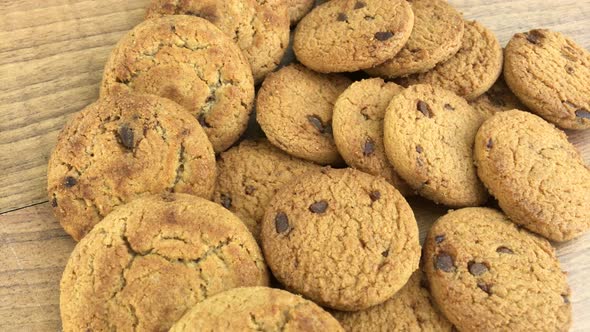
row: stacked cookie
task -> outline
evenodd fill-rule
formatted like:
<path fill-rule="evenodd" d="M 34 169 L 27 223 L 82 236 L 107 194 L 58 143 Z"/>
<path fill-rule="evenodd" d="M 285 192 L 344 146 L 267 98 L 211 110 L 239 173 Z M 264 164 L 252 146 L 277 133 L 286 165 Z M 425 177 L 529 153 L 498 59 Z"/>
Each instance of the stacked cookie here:
<path fill-rule="evenodd" d="M 559 33 L 541 29 L 515 35 L 504 52 L 493 33 L 477 22 L 466 20 L 444 0 L 331 0 L 313 8 L 313 1 L 288 0 L 153 0 L 144 21 L 122 38 L 106 63 L 100 99 L 74 116 L 64 128 L 48 164 L 48 195 L 55 214 L 68 234 L 79 241 L 66 267 L 61 284 L 61 314 L 64 331 L 102 330 L 180 331 L 211 330 L 378 331 L 567 330 L 571 324 L 570 289 L 549 241 L 568 241 L 590 229 L 590 212 L 584 204 L 590 194 L 590 170 L 563 132 L 547 121 L 572 130 L 590 128 L 590 92 L 586 81 L 590 73 L 590 53 Z M 432 225 L 422 251 L 415 216 L 406 198 L 414 194 L 455 209 Z M 295 63 L 288 63 L 289 32 L 292 25 Z M 250 121 L 265 137 L 243 137 Z M 492 194 L 503 212 L 485 207 Z"/>

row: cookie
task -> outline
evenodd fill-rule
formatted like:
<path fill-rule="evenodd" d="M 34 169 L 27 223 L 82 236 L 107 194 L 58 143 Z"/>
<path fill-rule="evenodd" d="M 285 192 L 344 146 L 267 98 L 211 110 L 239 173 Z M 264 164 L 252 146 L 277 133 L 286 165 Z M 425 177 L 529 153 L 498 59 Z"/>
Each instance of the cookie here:
<path fill-rule="evenodd" d="M 218 161 L 218 178 L 213 198 L 217 202 L 237 215 L 248 227 L 256 239 L 260 238 L 260 224 L 264 215 L 264 211 L 270 200 L 282 186 L 310 171 L 319 170 L 320 166 L 288 155 L 272 145 L 266 140 L 246 140 L 239 145 L 221 154 Z"/>
<path fill-rule="evenodd" d="M 96 224 L 116 207 L 131 201 L 144 194 L 167 192 L 187 193 L 209 199 L 213 192 L 216 175 L 216 164 L 213 149 L 198 121 L 179 105 L 166 99 L 150 95 L 122 95 L 104 97 L 73 116 L 60 134 L 55 148 L 49 160 L 47 175 L 49 200 L 54 214 L 68 234 L 78 241 Z"/>
<path fill-rule="evenodd" d="M 315 0 L 286 0 L 288 8 L 288 14 L 292 25 L 296 24 L 300 20 L 314 7 Z"/>
<path fill-rule="evenodd" d="M 415 85 L 394 96 L 386 112 L 384 123 L 384 144 L 387 157 L 398 173 L 417 193 L 435 202 L 455 207 L 483 205 L 487 198 L 487 193 L 477 176 L 473 160 L 473 144 L 478 128 L 485 119 L 481 113 L 474 111 L 464 99 L 444 89 L 428 85 Z"/>
<path fill-rule="evenodd" d="M 547 120 L 563 128 L 572 129 L 590 129 L 590 52 L 577 44 L 572 40 L 560 33 L 544 29 L 536 29 L 526 33 L 516 33 L 506 47 L 505 54 L 504 75 L 507 83 L 520 100 L 534 112 Z"/>
<path fill-rule="evenodd" d="M 339 164 L 341 159 L 333 139 L 331 122 L 334 104 L 339 95 L 352 83 L 345 76 L 320 74 L 312 71 L 299 64 L 295 64 L 283 68 L 267 77 L 258 93 L 257 100 L 257 120 L 271 143 L 290 154 L 294 156 L 321 164 Z"/>
<path fill-rule="evenodd" d="M 319 72 L 352 72 L 373 67 L 382 63 L 394 57 L 408 41 L 414 24 L 414 15 L 409 4 L 403 0 L 332 0 L 316 7 L 300 21 L 295 32 L 293 49 L 298 60 L 309 68 Z"/>
<path fill-rule="evenodd" d="M 570 290 L 553 249 L 549 242 L 517 227 L 504 215 L 496 210 L 485 208 L 466 208 L 449 213 L 438 220 L 430 230 L 425 243 L 425 256 L 424 265 L 433 297 L 447 318 L 461 331 L 568 331 L 571 324 Z"/>
<path fill-rule="evenodd" d="M 506 84 L 502 76 L 500 77 L 492 87 L 481 96 L 470 102 L 470 105 L 476 110 L 481 112 L 487 116 L 492 116 L 496 113 L 515 109 L 524 110 L 528 110 L 512 92 Z"/>
<path fill-rule="evenodd" d="M 244 288 L 235 288 L 216 295 L 196 305 L 172 327 L 171 332 L 206 331 L 313 331 L 319 332 L 332 331 L 344 331 L 338 322 L 328 313 L 316 304 L 301 297 L 282 290 L 263 287 L 246 287 Z"/>
<path fill-rule="evenodd" d="M 352 169 L 334 169 L 326 168 L 321 171 L 309 173 L 284 187 L 271 201 L 263 219 L 262 230 L 262 243 L 266 259 L 276 278 L 286 287 L 321 305 L 335 309 L 350 311 L 361 310 L 384 302 L 402 288 L 419 265 L 420 253 L 417 224 L 411 209 L 399 192 L 384 179 Z"/>
<path fill-rule="evenodd" d="M 287 4 L 280 0 L 227 0 L 223 1 L 211 0 L 153 0 L 147 11 L 146 18 L 148 19 L 161 17 L 165 15 L 189 15 L 204 18 L 211 22 L 232 39 L 239 47 L 250 64 L 255 82 L 261 82 L 267 74 L 277 68 L 289 43 L 290 24 L 287 12 Z"/>
<path fill-rule="evenodd" d="M 250 66 L 240 50 L 231 39 L 208 21 L 197 17 L 182 15 L 174 15 L 145 21 L 139 24 L 119 41 L 106 64 L 101 89 L 101 96 L 129 90 L 157 95 L 173 100 L 186 108 L 199 122 L 207 134 L 216 152 L 224 151 L 232 145 L 245 130 L 254 100 L 254 86 Z"/>
<path fill-rule="evenodd" d="M 565 241 L 575 238 L 590 228 L 590 211 L 587 207 L 587 202 L 590 195 L 590 169 L 584 162 L 578 151 L 567 139 L 565 134 L 539 117 L 530 113 L 515 110 L 499 113 L 486 121 L 478 131 L 475 142 L 475 155 L 479 177 L 498 201 L 503 211 L 515 222 L 554 241 Z"/>
<path fill-rule="evenodd" d="M 498 41 L 493 33 L 476 21 L 464 21 L 465 29 L 461 48 L 455 55 L 444 62 L 440 63 L 433 69 L 425 73 L 416 74 L 400 79 L 399 83 L 405 86 L 416 84 L 430 84 L 447 89 L 468 100 L 472 100 L 478 97 L 488 90 L 500 76 L 503 60 L 502 50 Z"/>
<path fill-rule="evenodd" d="M 378 66 L 367 70 L 370 75 L 392 78 L 418 73 L 422 73 L 431 70 L 439 63 L 447 60 L 458 52 L 461 47 L 464 33 L 464 23 L 461 14 L 444 0 L 414 0 L 410 2 L 415 18 L 414 28 L 406 44 L 395 57 Z"/>
<path fill-rule="evenodd" d="M 195 304 L 222 291 L 236 287 L 268 285 L 268 274 L 260 249 L 243 223 L 235 216 L 216 204 L 194 196 L 182 194 L 167 194 L 160 196 L 147 196 L 119 208 L 110 214 L 89 233 L 75 248 L 67 264 L 61 282 L 60 302 L 61 316 L 64 331 L 96 331 L 115 330 L 166 331 Z"/>
<path fill-rule="evenodd" d="M 333 312 L 333 316 L 340 322 L 346 331 L 353 332 L 378 331 L 399 331 L 418 332 L 423 331 L 442 332 L 444 331 L 449 332 L 453 331 L 453 326 L 433 304 L 431 296 L 428 290 L 428 285 L 421 271 L 416 271 L 409 280 L 405 286 L 390 299 L 383 303 L 362 311 L 352 312 Z"/>
<path fill-rule="evenodd" d="M 409 195 L 413 190 L 399 177 L 387 159 L 383 144 L 383 118 L 388 105 L 393 96 L 401 92 L 403 88 L 394 83 L 387 83 L 377 77 L 353 83 L 350 87 L 341 94 L 334 105 L 332 125 L 335 143 L 341 155 L 348 165 L 370 174 L 383 177 L 396 187 L 402 194 Z"/>

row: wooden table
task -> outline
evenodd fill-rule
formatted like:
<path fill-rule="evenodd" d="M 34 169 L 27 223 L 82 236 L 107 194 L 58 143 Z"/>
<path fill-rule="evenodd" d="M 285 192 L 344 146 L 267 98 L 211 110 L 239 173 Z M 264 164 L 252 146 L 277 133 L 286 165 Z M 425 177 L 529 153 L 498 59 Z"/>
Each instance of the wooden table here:
<path fill-rule="evenodd" d="M 148 0 L 104 0 L 100 1 L 60 0 L 37 1 L 31 0 L 0 0 L 0 318 L 0 331 L 56 331 L 60 329 L 59 308 L 59 279 L 74 243 L 63 231 L 51 215 L 45 192 L 46 163 L 59 131 L 70 115 L 96 99 L 104 63 L 111 49 L 121 35 L 142 20 Z M 513 33 L 539 27 L 548 27 L 568 34 L 584 47 L 590 48 L 590 0 L 449 0 L 463 11 L 466 18 L 478 20 L 495 31 L 502 44 L 506 43 Z M 590 233 L 576 240 L 558 246 L 558 253 L 564 269 L 569 272 L 569 281 L 573 290 L 574 331 L 590 331 L 590 290 L 586 285 L 590 277 Z M 432 221 L 445 212 L 445 208 L 435 206 L 422 200 L 413 200 L 412 204 L 416 211 L 423 237 Z M 587 163 L 590 163 L 590 131 L 570 133 L 570 139 L 581 151 Z"/>

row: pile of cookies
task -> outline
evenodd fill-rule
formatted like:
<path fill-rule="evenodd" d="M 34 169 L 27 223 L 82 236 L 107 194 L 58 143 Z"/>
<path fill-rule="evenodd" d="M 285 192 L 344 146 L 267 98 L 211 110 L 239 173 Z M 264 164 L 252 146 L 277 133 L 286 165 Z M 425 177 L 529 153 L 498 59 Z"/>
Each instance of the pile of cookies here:
<path fill-rule="evenodd" d="M 105 67 L 100 99 L 77 114 L 65 125 L 48 165 L 48 194 L 56 219 L 78 243 L 69 260 L 61 282 L 61 314 L 64 331 L 245 331 L 481 331 L 566 331 L 571 325 L 570 289 L 549 241 L 568 241 L 590 229 L 590 170 L 559 128 L 590 129 L 590 53 L 559 33 L 541 29 L 515 35 L 503 51 L 492 31 L 475 21 L 468 21 L 444 0 L 331 0 L 315 7 L 311 0 L 153 0 L 144 21 L 126 34 L 116 46 Z M 422 247 L 414 214 L 405 197 L 417 195 L 454 209 L 434 223 Z M 290 63 L 290 33 L 293 26 L 292 49 L 297 61 Z M 251 138 L 259 127 L 265 138 Z"/>

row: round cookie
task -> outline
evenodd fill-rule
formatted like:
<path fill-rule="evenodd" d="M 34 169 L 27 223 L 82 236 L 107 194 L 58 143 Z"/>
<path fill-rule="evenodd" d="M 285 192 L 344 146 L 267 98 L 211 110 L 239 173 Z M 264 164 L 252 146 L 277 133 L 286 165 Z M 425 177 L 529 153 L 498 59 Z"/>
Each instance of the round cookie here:
<path fill-rule="evenodd" d="M 183 15 L 173 15 L 142 22 L 121 39 L 115 48 L 106 64 L 101 89 L 102 96 L 128 90 L 153 94 L 173 100 L 186 108 L 199 122 L 207 134 L 216 152 L 224 151 L 236 141 L 246 129 L 254 98 L 254 86 L 250 66 L 241 51 L 232 40 L 211 23 L 201 18 Z"/>
<path fill-rule="evenodd" d="M 430 230 L 425 243 L 425 256 L 424 265 L 433 297 L 446 317 L 461 331 L 568 331 L 571 324 L 571 305 L 569 301 L 570 292 L 564 272 L 562 272 L 554 250 L 548 241 L 519 228 L 500 212 L 486 208 L 466 208 L 449 213 L 438 220 Z"/>
<path fill-rule="evenodd" d="M 464 22 L 460 13 L 444 0 L 414 0 L 410 2 L 415 16 L 415 22 L 413 30 L 406 44 L 395 57 L 378 66 L 366 71 L 372 75 L 393 78 L 418 73 L 422 73 L 432 69 L 439 63 L 448 59 L 458 52 L 461 47 L 464 31 Z"/>
<path fill-rule="evenodd" d="M 420 254 L 417 224 L 411 209 L 399 192 L 384 179 L 352 169 L 334 169 L 326 168 L 321 171 L 309 173 L 286 186 L 272 199 L 263 219 L 262 230 L 262 243 L 266 259 L 276 278 L 288 288 L 321 305 L 335 309 L 350 311 L 361 310 L 384 302 L 402 288 L 419 265 Z"/>
<path fill-rule="evenodd" d="M 282 186 L 308 172 L 321 169 L 319 165 L 290 156 L 278 149 L 265 140 L 246 140 L 239 145 L 221 154 L 218 161 L 218 177 L 213 200 L 236 214 L 248 227 L 256 239 L 260 238 L 260 224 L 264 215 L 264 211 L 270 200 Z"/>
<path fill-rule="evenodd" d="M 213 149 L 205 134 L 194 117 L 176 103 L 156 96 L 145 95 L 122 94 L 104 97 L 73 116 L 59 135 L 57 144 L 49 160 L 47 175 L 49 200 L 54 214 L 68 234 L 78 241 L 97 223 L 116 207 L 131 201 L 144 194 L 167 192 L 187 193 L 209 199 L 213 192 L 216 175 L 216 164 Z"/>
<path fill-rule="evenodd" d="M 590 196 L 590 169 L 584 162 L 576 148 L 569 142 L 565 134 L 539 117 L 527 112 L 514 110 L 499 113 L 486 121 L 478 131 L 475 142 L 475 156 L 479 176 L 492 195 L 496 197 L 502 210 L 515 222 L 554 241 L 565 241 L 575 238 L 590 228 L 590 210 L 587 203 Z"/>
<path fill-rule="evenodd" d="M 168 194 L 160 196 L 147 196 L 119 208 L 109 215 L 90 232 L 75 248 L 67 264 L 61 281 L 60 296 L 61 317 L 64 331 L 98 331 L 113 330 L 166 331 L 186 312 L 197 303 L 220 292 L 237 287 L 268 285 L 268 273 L 259 247 L 243 223 L 235 216 L 216 204 L 194 196 L 182 194 Z"/>
<path fill-rule="evenodd" d="M 306 15 L 314 6 L 316 0 L 285 0 L 287 4 L 288 8 L 288 12 L 291 24 L 294 25 Z"/>
<path fill-rule="evenodd" d="M 394 57 L 406 43 L 411 33 L 414 23 L 414 15 L 409 4 L 403 0 L 333 0 L 316 7 L 307 15 L 303 18 L 296 28 L 293 48 L 298 60 L 309 68 L 319 72 L 352 72 L 373 67 Z"/>
<path fill-rule="evenodd" d="M 346 331 L 353 332 L 378 331 L 402 331 L 415 332 L 428 331 L 449 332 L 453 331 L 453 326 L 433 304 L 426 280 L 421 271 L 416 271 L 405 286 L 390 299 L 383 303 L 362 311 L 352 312 L 332 312 L 333 316 L 342 324 Z"/>
<path fill-rule="evenodd" d="M 526 33 L 516 33 L 506 47 L 505 54 L 504 75 L 507 83 L 521 101 L 537 114 L 563 128 L 572 129 L 590 129 L 590 52 L 577 44 L 572 40 L 560 33 L 544 29 L 536 29 Z"/>
<path fill-rule="evenodd" d="M 394 96 L 386 112 L 384 123 L 384 146 L 388 158 L 398 173 L 417 193 L 435 202 L 454 207 L 482 205 L 487 199 L 487 193 L 477 176 L 473 158 L 473 144 L 478 128 L 485 119 L 484 115 L 473 110 L 466 101 L 449 91 L 428 85 L 415 85 Z"/>
<path fill-rule="evenodd" d="M 257 120 L 271 143 L 290 154 L 294 156 L 321 164 L 337 164 L 342 161 L 334 142 L 331 123 L 334 104 L 339 95 L 352 83 L 345 76 L 320 74 L 312 71 L 299 64 L 294 64 L 283 68 L 267 77 L 258 93 L 257 102 Z"/>
<path fill-rule="evenodd" d="M 232 289 L 216 295 L 196 305 L 173 326 L 170 332 L 206 331 L 305 331 L 311 332 L 344 331 L 338 322 L 328 313 L 314 303 L 301 297 L 282 290 L 263 287 L 246 287 Z"/>
<path fill-rule="evenodd" d="M 287 4 L 282 0 L 226 0 L 222 1 L 214 0 L 153 0 L 147 11 L 146 18 L 148 19 L 161 17 L 165 15 L 188 15 L 200 17 L 206 19 L 214 24 L 223 32 L 232 38 L 241 50 L 250 64 L 255 82 L 261 82 L 267 74 L 277 68 L 289 43 L 290 24 L 287 12 Z"/>
<path fill-rule="evenodd" d="M 383 118 L 388 105 L 393 97 L 404 89 L 394 83 L 387 83 L 378 77 L 353 83 L 350 87 L 341 94 L 334 105 L 333 120 L 332 120 L 334 140 L 341 155 L 348 165 L 370 174 L 383 177 L 396 187 L 404 195 L 408 195 L 413 191 L 397 174 L 387 159 L 383 143 Z"/>
<path fill-rule="evenodd" d="M 502 70 L 503 55 L 499 42 L 493 33 L 476 21 L 465 21 L 464 25 L 465 29 L 461 48 L 455 55 L 444 62 L 440 63 L 432 70 L 421 74 L 416 74 L 400 79 L 399 83 L 405 86 L 416 84 L 430 84 L 447 89 L 468 100 L 473 100 L 488 90 L 498 78 Z"/>
<path fill-rule="evenodd" d="M 492 87 L 481 96 L 470 102 L 470 105 L 476 110 L 481 112 L 489 117 L 494 115 L 496 113 L 515 109 L 524 110 L 528 110 L 512 92 L 506 84 L 502 76 L 500 77 Z"/>

